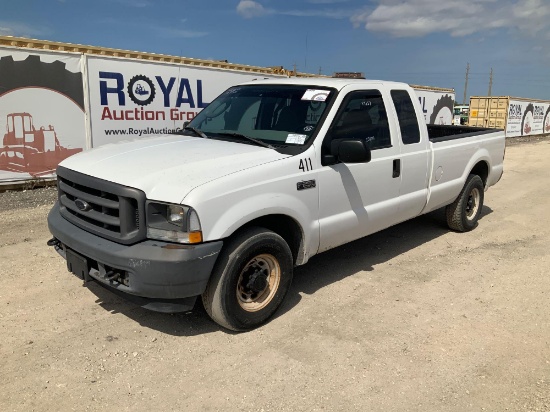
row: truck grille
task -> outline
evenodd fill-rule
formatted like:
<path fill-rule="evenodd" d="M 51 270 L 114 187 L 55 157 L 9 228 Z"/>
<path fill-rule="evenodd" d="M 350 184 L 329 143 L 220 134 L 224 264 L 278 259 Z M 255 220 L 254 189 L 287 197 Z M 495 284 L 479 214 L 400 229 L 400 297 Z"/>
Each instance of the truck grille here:
<path fill-rule="evenodd" d="M 60 211 L 63 217 L 74 224 L 90 232 L 122 244 L 131 244 L 145 239 L 146 233 L 144 212 L 145 208 L 145 195 L 142 191 L 85 175 L 59 166 L 57 170 Z"/>

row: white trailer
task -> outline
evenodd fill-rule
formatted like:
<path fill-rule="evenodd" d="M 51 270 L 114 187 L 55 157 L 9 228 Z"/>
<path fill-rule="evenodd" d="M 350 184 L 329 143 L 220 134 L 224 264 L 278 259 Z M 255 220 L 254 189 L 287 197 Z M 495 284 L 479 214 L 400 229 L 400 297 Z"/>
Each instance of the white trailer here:
<path fill-rule="evenodd" d="M 455 91 L 451 88 L 441 88 L 426 86 L 413 85 L 409 85 L 413 88 L 420 102 L 420 103 L 426 124 L 435 125 L 452 125 L 453 123 L 454 106 L 455 98 Z"/>

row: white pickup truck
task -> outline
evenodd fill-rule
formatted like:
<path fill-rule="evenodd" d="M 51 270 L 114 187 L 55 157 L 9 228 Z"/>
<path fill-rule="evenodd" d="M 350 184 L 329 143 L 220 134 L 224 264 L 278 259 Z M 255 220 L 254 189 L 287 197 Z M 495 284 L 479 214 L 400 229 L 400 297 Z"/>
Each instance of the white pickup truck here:
<path fill-rule="evenodd" d="M 59 199 L 47 218 L 53 238 L 48 242 L 66 259 L 68 269 L 85 281 L 93 280 L 147 308 L 167 312 L 191 310 L 199 296 L 212 319 L 225 328 L 239 331 L 251 329 L 265 322 L 279 307 L 291 283 L 294 266 L 305 264 L 314 255 L 444 206 L 450 228 L 459 232 L 474 229 L 480 215 L 486 190 L 502 177 L 505 146 L 504 131 L 452 126 L 426 126 L 415 92 L 407 84 L 378 81 L 339 79 L 280 79 L 256 81 L 230 88 L 199 113 L 180 133 L 109 145 L 69 157 L 57 167 Z"/>

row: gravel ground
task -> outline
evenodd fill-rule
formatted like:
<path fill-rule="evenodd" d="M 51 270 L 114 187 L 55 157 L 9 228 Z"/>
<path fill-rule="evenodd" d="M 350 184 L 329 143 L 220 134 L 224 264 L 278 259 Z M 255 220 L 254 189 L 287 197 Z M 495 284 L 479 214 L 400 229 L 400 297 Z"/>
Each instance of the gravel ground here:
<path fill-rule="evenodd" d="M 546 173 L 550 142 L 533 140 L 519 144 L 517 140 L 507 148 L 503 180 L 487 192 L 480 224 L 474 231 L 460 234 L 447 230 L 441 212 L 426 215 L 312 258 L 307 265 L 297 268 L 292 288 L 277 316 L 261 328 L 244 334 L 229 333 L 212 322 L 200 307 L 190 314 L 169 315 L 146 311 L 114 295 L 92 282 L 82 288 L 82 282 L 67 272 L 64 261 L 44 243 L 50 238 L 45 218 L 56 196 L 53 188 L 0 194 L 0 411 L 113 411 L 424 411 L 550 411 L 550 213 L 550 173 Z"/>
<path fill-rule="evenodd" d="M 41 188 L 24 190 L 12 190 L 0 193 L 0 212 L 11 210 L 27 208 L 34 208 L 47 205 L 52 205 L 57 199 L 57 188 L 54 186 Z"/>
<path fill-rule="evenodd" d="M 512 146 L 525 143 L 534 143 L 538 142 L 549 141 L 550 139 L 550 134 L 545 134 L 543 135 L 535 135 L 519 137 L 509 138 L 506 139 L 506 146 Z"/>

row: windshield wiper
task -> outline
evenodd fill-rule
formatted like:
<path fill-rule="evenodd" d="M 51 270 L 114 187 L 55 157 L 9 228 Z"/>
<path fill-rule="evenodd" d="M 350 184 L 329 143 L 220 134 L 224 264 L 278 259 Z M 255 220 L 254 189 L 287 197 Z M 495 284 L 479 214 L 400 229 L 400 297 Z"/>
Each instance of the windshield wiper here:
<path fill-rule="evenodd" d="M 193 131 L 196 135 L 206 139 L 208 139 L 208 137 L 205 133 L 198 129 L 194 127 L 189 126 L 185 126 L 184 129 L 185 130 L 189 130 Z"/>
<path fill-rule="evenodd" d="M 243 139 L 254 143 L 257 145 L 276 150 L 273 146 L 262 141 L 243 134 L 232 132 L 234 133 L 224 132 L 216 132 L 216 134 L 221 135 L 234 137 Z"/>

